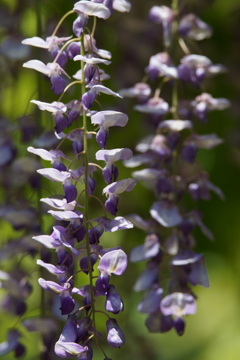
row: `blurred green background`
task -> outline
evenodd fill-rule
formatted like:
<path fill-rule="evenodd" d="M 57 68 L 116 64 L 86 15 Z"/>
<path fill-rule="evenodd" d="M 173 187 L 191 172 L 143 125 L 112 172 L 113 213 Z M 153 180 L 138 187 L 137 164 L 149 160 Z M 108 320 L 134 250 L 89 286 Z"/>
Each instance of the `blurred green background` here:
<path fill-rule="evenodd" d="M 230 110 L 210 113 L 208 124 L 196 124 L 197 131 L 202 134 L 215 133 L 224 139 L 224 144 L 210 151 L 200 151 L 197 160 L 210 175 L 210 180 L 224 191 L 226 199 L 223 203 L 214 194 L 209 202 L 200 201 L 199 208 L 204 215 L 203 220 L 213 233 L 216 241 L 210 242 L 199 232 L 195 232 L 197 243 L 196 251 L 205 254 L 211 285 L 209 289 L 198 287 L 194 289 L 199 297 L 197 302 L 198 310 L 196 315 L 187 317 L 187 325 L 185 335 L 179 338 L 173 330 L 166 334 L 149 334 L 144 324 L 145 316 L 136 311 L 137 304 L 141 301 L 143 294 L 133 292 L 132 287 L 144 264 L 130 264 L 125 275 L 121 278 L 115 277 L 113 281 L 125 302 L 125 311 L 118 316 L 119 323 L 126 336 L 127 343 L 121 350 L 105 348 L 108 357 L 113 359 L 164 360 L 238 360 L 240 356 L 240 245 L 240 193 L 239 189 L 240 169 L 240 131 L 239 120 L 240 104 L 239 100 L 240 88 L 240 33 L 239 29 L 240 11 L 239 0 L 199 0 L 186 1 L 186 12 L 194 12 L 213 27 L 214 31 L 212 38 L 199 43 L 202 54 L 208 57 L 215 63 L 221 63 L 228 67 L 229 72 L 211 79 L 207 85 L 207 91 L 215 97 L 225 97 L 232 101 L 232 106 Z M 18 119 L 25 113 L 38 117 L 35 107 L 27 105 L 31 98 L 37 99 L 36 95 L 32 95 L 37 89 L 39 76 L 34 71 L 22 68 L 22 63 L 33 58 L 41 58 L 43 62 L 46 55 L 37 49 L 19 45 L 22 39 L 38 35 L 44 38 L 50 35 L 56 24 L 63 14 L 71 9 L 75 1 L 49 0 L 0 0 L 0 41 L 1 117 L 17 125 Z M 106 70 L 112 77 L 105 85 L 116 91 L 124 87 L 130 87 L 141 80 L 150 56 L 163 50 L 160 27 L 147 21 L 148 10 L 154 5 L 170 5 L 170 1 L 132 0 L 132 9 L 130 13 L 116 13 L 106 22 L 98 20 L 95 39 L 99 48 L 110 50 L 113 54 L 112 63 Z M 119 100 L 102 95 L 101 100 L 105 109 L 116 109 L 129 113 L 129 122 L 126 129 L 112 129 L 108 147 L 129 147 L 133 149 L 138 140 L 151 130 L 146 123 L 143 116 L 132 109 L 136 101 L 127 99 Z M 124 215 L 137 211 L 142 217 L 147 217 L 154 196 L 139 183 L 131 194 L 123 194 L 120 200 L 119 214 Z M 105 236 L 104 246 L 122 246 L 128 254 L 132 248 L 144 241 L 144 234 L 139 230 L 133 229 Z M 27 346 L 26 360 L 37 359 L 41 342 L 39 334 L 26 332 L 21 328 L 23 334 L 22 343 Z M 34 309 L 39 300 L 38 274 L 34 272 L 30 280 L 35 289 L 28 302 L 30 316 L 37 315 L 38 311 Z M 0 241 L 3 245 L 11 238 L 20 236 L 19 231 L 14 231 L 6 221 L 0 220 L 1 236 Z M 5 340 L 7 329 L 15 324 L 16 318 L 0 311 L 1 323 L 0 342 Z M 39 100 L 51 102 L 56 99 L 49 89 L 48 83 L 41 80 L 43 97 Z M 72 16 L 65 21 L 59 32 L 59 36 L 67 36 L 71 34 L 71 22 L 76 17 Z M 18 133 L 14 130 L 13 135 L 14 142 L 19 146 L 19 157 L 25 155 L 28 144 L 22 144 Z M 99 331 L 105 336 L 105 317 L 99 315 L 97 322 Z M 51 114 L 42 113 L 42 121 L 50 130 L 52 126 Z M 14 265 L 15 260 L 6 262 L 3 260 L 0 269 L 6 271 Z M 121 178 L 131 176 L 131 170 L 120 166 Z M 24 265 L 26 269 L 34 269 L 34 261 L 26 258 Z M 78 64 L 68 64 L 67 72 L 74 74 Z M 49 232 L 50 221 L 46 215 L 44 229 Z M 96 348 L 94 359 L 99 360 L 103 358 Z M 66 101 L 75 95 L 71 90 L 66 97 Z M 192 89 L 191 98 L 198 94 L 198 90 Z M 0 189 L 0 196 L 5 201 L 4 189 Z M 14 355 L 8 354 L 2 359 L 12 359 Z M 6 293 L 2 289 L 0 297 Z M 93 152 L 98 148 L 92 145 Z"/>

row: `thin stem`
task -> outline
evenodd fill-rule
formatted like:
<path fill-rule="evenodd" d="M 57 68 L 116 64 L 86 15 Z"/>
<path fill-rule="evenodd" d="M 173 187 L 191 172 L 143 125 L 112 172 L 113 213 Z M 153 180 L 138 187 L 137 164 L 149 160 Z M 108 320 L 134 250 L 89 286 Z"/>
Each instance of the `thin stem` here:
<path fill-rule="evenodd" d="M 178 0 L 173 0 L 172 3 L 172 10 L 177 12 L 178 10 Z"/>
<path fill-rule="evenodd" d="M 76 81 L 75 81 L 71 83 L 67 86 L 66 86 L 58 100 L 58 102 L 61 101 L 62 98 L 67 91 L 70 87 L 76 84 L 81 84 L 81 82 L 82 81 L 78 80 Z"/>
<path fill-rule="evenodd" d="M 178 117 L 178 83 L 176 79 L 175 78 L 174 83 L 172 95 L 172 107 L 174 119 L 177 119 Z"/>
<path fill-rule="evenodd" d="M 99 169 L 103 170 L 103 168 L 99 165 L 95 163 L 89 163 L 89 166 L 92 166 L 90 165 L 98 167 Z M 89 133 L 89 132 L 88 131 L 88 133 Z"/>
<path fill-rule="evenodd" d="M 84 154 L 85 152 L 86 151 L 82 151 L 80 152 L 77 154 L 76 154 L 74 158 L 70 163 L 68 167 L 68 171 L 69 170 L 74 162 L 78 157 L 80 155 Z"/>
<path fill-rule="evenodd" d="M 94 135 L 98 134 L 94 131 L 88 131 L 87 135 L 88 134 L 92 134 Z"/>
<path fill-rule="evenodd" d="M 81 307 L 74 313 L 72 314 L 75 315 L 80 311 L 81 311 L 85 308 L 91 306 L 92 306 L 92 304 L 89 304 L 85 305 Z"/>
<path fill-rule="evenodd" d="M 102 352 L 106 359 L 108 359 L 107 355 L 106 354 L 98 341 L 97 340 L 97 344 L 99 348 Z"/>
<path fill-rule="evenodd" d="M 60 142 L 55 150 L 55 151 L 59 150 L 59 149 L 68 136 L 73 132 L 77 130 L 83 130 L 83 128 L 78 128 L 76 129 L 71 130 L 68 134 L 65 135 L 65 136 Z"/>
<path fill-rule="evenodd" d="M 86 111 L 87 110 L 83 109 L 83 114 L 84 142 L 84 152 L 85 150 L 84 158 L 85 188 L 86 190 L 84 194 L 85 194 L 85 217 L 87 221 L 88 221 L 88 215 L 89 195 L 87 190 L 88 186 L 88 151 L 87 122 Z M 88 227 L 88 222 L 86 224 L 86 243 L 88 262 L 89 273 L 90 289 L 92 304 L 92 314 L 94 330 L 94 334 L 96 335 L 96 326 L 95 311 L 94 298 L 93 283 L 93 279 L 91 259 L 90 257 L 91 253 L 89 238 Z M 82 89 L 82 97 L 85 92 L 85 84 L 84 67 L 84 63 L 85 62 L 81 61 L 82 81 L 81 87 Z M 84 46 L 84 38 L 82 35 L 81 40 L 81 55 L 83 56 L 85 55 Z M 96 338 L 97 340 L 97 335 Z"/>
<path fill-rule="evenodd" d="M 107 219 L 107 214 L 106 209 L 100 199 L 93 195 L 90 195 L 89 193 L 89 197 L 95 198 L 101 205 L 104 211 L 105 216 Z"/>
<path fill-rule="evenodd" d="M 27 100 L 27 104 L 25 110 L 23 114 L 26 115 L 28 108 L 29 107 L 31 103 L 30 104 L 30 100 L 32 100 L 33 96 L 37 93 L 38 93 L 39 90 L 37 88 L 31 95 L 28 101 Z"/>
<path fill-rule="evenodd" d="M 80 40 L 80 38 L 76 38 L 72 39 L 66 42 L 62 47 L 55 58 L 53 62 L 54 63 L 56 63 L 59 57 L 66 47 L 73 42 L 81 41 Z"/>
<path fill-rule="evenodd" d="M 95 310 L 96 313 L 101 313 L 107 316 L 108 318 L 109 320 L 110 318 L 110 317 L 106 312 L 98 310 Z"/>
<path fill-rule="evenodd" d="M 67 12 L 60 20 L 57 25 L 53 33 L 52 32 L 52 36 L 55 36 L 59 28 L 63 22 L 69 15 L 74 13 L 74 10 L 70 10 L 72 11 Z"/>
<path fill-rule="evenodd" d="M 185 42 L 182 38 L 178 38 L 180 39 L 178 41 L 180 46 L 185 54 L 188 55 L 191 53 L 187 46 Z"/>
<path fill-rule="evenodd" d="M 91 34 L 92 39 L 94 36 L 94 32 L 95 34 L 97 19 L 95 15 L 93 18 L 93 26 Z"/>

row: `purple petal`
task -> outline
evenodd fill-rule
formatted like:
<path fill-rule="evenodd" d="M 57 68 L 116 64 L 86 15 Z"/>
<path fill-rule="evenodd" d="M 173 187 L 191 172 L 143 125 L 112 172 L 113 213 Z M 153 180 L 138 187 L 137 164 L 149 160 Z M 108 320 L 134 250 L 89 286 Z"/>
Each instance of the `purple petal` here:
<path fill-rule="evenodd" d="M 105 309 L 109 312 L 113 312 L 111 313 L 117 314 L 124 309 L 124 305 L 122 300 L 119 294 L 116 290 L 114 286 L 115 285 L 110 285 L 108 290 L 107 291 L 105 306 Z"/>
<path fill-rule="evenodd" d="M 158 332 L 162 333 L 167 332 L 171 330 L 173 326 L 173 321 L 171 317 L 170 316 L 166 316 L 162 315 L 159 311 L 159 313 L 154 313 L 152 314 L 146 319 L 145 324 L 148 329 L 150 333 L 154 333 Z"/>
<path fill-rule="evenodd" d="M 105 271 L 110 274 L 112 273 L 116 275 L 122 275 L 126 269 L 128 261 L 127 260 L 127 256 L 123 250 L 119 249 L 117 250 L 109 251 L 108 253 L 104 254 L 100 260 L 99 264 L 98 269 L 102 271 Z"/>
<path fill-rule="evenodd" d="M 177 317 L 182 317 L 183 315 L 190 314 L 194 314 L 196 311 L 196 305 L 195 300 L 193 296 L 189 294 L 184 294 L 179 292 L 175 292 L 166 296 L 161 302 L 160 304 L 160 308 L 163 314 L 167 316 L 168 315 L 173 315 Z"/>
<path fill-rule="evenodd" d="M 158 286 L 159 285 L 155 285 L 152 289 L 149 290 L 144 298 L 138 305 L 137 310 L 142 313 L 149 313 L 158 312 L 159 308 L 160 301 L 163 293 L 163 289 Z"/>
<path fill-rule="evenodd" d="M 150 211 L 152 217 L 163 226 L 166 227 L 172 227 L 178 225 L 182 221 L 182 217 L 179 213 L 177 206 L 176 206 L 171 202 L 164 200 L 160 200 L 159 202 L 155 202 L 152 207 Z"/>
<path fill-rule="evenodd" d="M 129 160 L 132 156 L 133 154 L 131 150 L 127 148 L 123 148 L 124 149 L 101 150 L 99 150 L 96 154 L 96 159 L 98 160 L 102 160 L 108 162 L 113 163 L 119 160 Z"/>
<path fill-rule="evenodd" d="M 50 76 L 50 78 L 52 85 L 51 90 L 53 90 L 55 95 L 58 95 L 62 93 L 66 86 L 66 80 L 61 77 L 60 75 L 54 74 Z"/>
<path fill-rule="evenodd" d="M 100 275 L 96 281 L 95 285 L 96 287 L 96 289 L 100 294 L 105 296 L 110 287 L 109 284 L 110 278 L 109 274 L 105 271 L 102 271 L 101 270 Z"/>
<path fill-rule="evenodd" d="M 42 260 L 38 259 L 37 262 L 37 264 L 47 269 L 51 274 L 55 275 L 64 274 L 65 272 L 65 270 L 57 268 L 57 267 L 51 264 L 43 262 Z"/>
<path fill-rule="evenodd" d="M 65 342 L 59 341 L 55 344 L 55 348 L 54 350 L 57 355 L 63 358 L 75 357 L 76 356 L 85 351 L 87 351 L 88 347 L 84 347 L 74 342 Z"/>
<path fill-rule="evenodd" d="M 61 306 L 60 308 L 62 316 L 63 315 L 67 315 L 71 313 L 74 310 L 75 306 L 75 302 L 73 298 L 69 295 L 69 291 L 64 291 L 60 294 L 60 298 Z"/>
<path fill-rule="evenodd" d="M 148 267 L 144 270 L 142 272 L 138 278 L 134 285 L 134 291 L 139 292 L 137 291 L 141 291 L 149 289 L 154 283 L 157 279 L 158 275 L 158 270 L 159 272 L 158 266 L 151 266 L 153 267 Z"/>
<path fill-rule="evenodd" d="M 92 116 L 91 117 L 91 123 L 94 124 L 98 125 L 106 129 L 112 126 L 118 126 L 123 127 L 127 124 L 128 120 L 128 116 L 125 114 L 120 112 L 112 111 L 101 111 Z"/>
<path fill-rule="evenodd" d="M 39 242 L 45 246 L 46 247 L 50 249 L 55 249 L 61 245 L 61 242 L 59 240 L 55 239 L 51 236 L 45 235 L 41 235 L 33 237 L 33 239 Z"/>
<path fill-rule="evenodd" d="M 103 189 L 103 193 L 108 194 L 112 194 L 117 195 L 125 191 L 129 192 L 130 191 L 133 189 L 137 182 L 136 180 L 129 178 L 127 179 L 121 180 L 117 182 L 115 182 L 109 185 Z"/>
<path fill-rule="evenodd" d="M 37 280 L 38 281 L 41 287 L 46 290 L 54 294 L 59 294 L 65 290 L 66 290 L 66 288 L 52 281 L 47 281 L 41 278 Z"/>
<path fill-rule="evenodd" d="M 113 347 L 121 347 L 125 342 L 125 338 L 123 333 L 119 327 L 116 320 L 114 319 L 108 319 L 106 323 L 107 329 L 107 340 L 110 346 Z"/>
<path fill-rule="evenodd" d="M 159 253 L 160 247 L 159 239 L 157 235 L 153 234 L 146 236 L 145 243 L 142 245 L 140 245 L 136 247 L 131 251 L 130 260 L 132 262 L 137 262 L 145 260 L 154 257 Z"/>

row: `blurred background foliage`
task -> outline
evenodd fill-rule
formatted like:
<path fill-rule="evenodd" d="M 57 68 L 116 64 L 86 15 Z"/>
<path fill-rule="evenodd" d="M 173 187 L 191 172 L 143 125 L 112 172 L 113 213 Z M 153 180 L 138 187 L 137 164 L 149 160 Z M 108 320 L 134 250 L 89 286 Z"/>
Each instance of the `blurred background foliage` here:
<path fill-rule="evenodd" d="M 230 110 L 209 113 L 209 123 L 199 123 L 195 126 L 200 134 L 215 133 L 224 139 L 224 144 L 210 151 L 200 151 L 197 159 L 204 169 L 210 173 L 210 180 L 224 191 L 226 199 L 223 203 L 214 194 L 209 202 L 200 201 L 199 208 L 204 215 L 203 220 L 215 235 L 215 242 L 209 242 L 199 231 L 195 232 L 197 243 L 196 251 L 205 253 L 211 285 L 209 289 L 197 287 L 196 292 L 199 297 L 197 314 L 187 318 L 186 332 L 183 337 L 178 337 L 173 330 L 166 334 L 149 334 L 144 324 L 145 315 L 137 313 L 136 306 L 141 300 L 143 294 L 133 292 L 132 287 L 144 264 L 130 264 L 125 275 L 114 280 L 125 302 L 125 312 L 119 315 L 119 324 L 125 333 L 127 342 L 121 350 L 105 348 L 109 357 L 114 359 L 189 360 L 238 360 L 240 355 L 240 259 L 240 193 L 239 189 L 240 169 L 240 126 L 239 121 L 240 105 L 239 98 L 240 90 L 239 53 L 240 35 L 239 27 L 240 15 L 240 7 L 239 0 L 193 0 L 184 2 L 187 12 L 194 12 L 213 27 L 214 33 L 211 39 L 201 42 L 197 53 L 207 56 L 215 63 L 221 63 L 228 67 L 229 72 L 209 80 L 206 89 L 214 97 L 225 97 L 232 101 L 232 106 Z M 39 135 L 43 126 L 49 131 L 53 128 L 52 116 L 44 111 L 41 115 L 34 105 L 29 105 L 29 99 L 36 99 L 49 102 L 57 100 L 49 89 L 49 83 L 33 71 L 22 68 L 22 63 L 33 58 L 49 61 L 50 57 L 43 51 L 21 45 L 21 39 L 38 35 L 44 38 L 50 35 L 60 18 L 71 8 L 75 1 L 53 0 L 0 0 L 0 89 L 1 117 L 0 138 L 5 136 L 4 128 L 6 123 L 11 124 L 10 134 L 13 143 L 18 150 L 17 159 L 27 155 L 26 147 L 32 144 L 33 138 L 23 141 L 21 130 L 21 119 L 23 115 L 31 115 L 29 125 L 37 127 Z M 96 35 L 97 44 L 99 48 L 110 50 L 113 55 L 112 63 L 107 69 L 111 76 L 106 85 L 115 91 L 119 89 L 132 86 L 142 78 L 150 56 L 163 50 L 161 34 L 161 30 L 158 25 L 147 22 L 148 10 L 154 5 L 170 5 L 169 1 L 150 0 L 146 1 L 132 0 L 132 11 L 128 14 L 116 13 L 106 22 L 98 20 Z M 130 99 L 119 100 L 101 95 L 100 99 L 104 109 L 115 109 L 129 113 L 129 123 L 125 129 L 112 129 L 108 147 L 128 147 L 132 149 L 141 138 L 152 130 L 146 122 L 144 116 L 134 111 L 135 101 Z M 154 196 L 139 183 L 131 194 L 123 194 L 120 200 L 119 214 L 124 215 L 137 211 L 142 217 L 147 217 Z M 143 242 L 144 234 L 139 230 L 133 229 L 106 236 L 103 241 L 106 246 L 122 246 L 128 254 L 135 245 Z M 36 279 L 40 276 L 35 265 L 36 256 L 23 258 L 22 265 L 30 275 L 33 291 L 28 301 L 28 310 L 27 317 L 39 314 L 38 306 L 40 291 Z M 27 348 L 24 360 L 37 359 L 41 341 L 40 336 L 36 333 L 29 333 L 22 328 L 19 321 L 19 326 L 23 335 L 22 342 Z M 10 240 L 22 236 L 21 229 L 14 229 L 5 219 L 0 219 L 1 236 L 0 241 L 2 247 Z M 16 324 L 16 318 L 0 310 L 1 323 L 0 342 L 5 341 L 7 329 Z M 0 258 L 1 270 L 8 271 L 21 259 L 17 256 L 13 259 Z M 37 208 L 38 194 L 29 187 L 24 187 L 24 191 L 32 206 Z M 72 34 L 70 26 L 75 16 L 71 16 L 64 23 L 59 32 L 58 36 L 68 36 Z M 2 185 L 0 197 L 2 203 L 17 203 L 19 199 L 12 200 Z M 43 181 L 42 197 L 47 197 L 55 191 L 48 181 Z M 50 233 L 51 218 L 47 214 L 44 218 L 43 232 Z M 97 322 L 99 331 L 105 335 L 105 318 L 100 315 Z M 68 101 L 78 94 L 79 89 L 75 87 L 65 96 L 64 101 Z M 79 64 L 69 62 L 66 69 L 69 74 L 75 73 Z M 185 90 L 189 98 L 195 97 L 199 91 L 190 87 Z M 121 166 L 120 171 L 121 178 L 131 176 L 131 171 Z M 92 216 L 97 215 L 96 204 L 92 202 Z M 4 183 L 3 178 L 10 175 L 2 170 L 0 183 Z M 102 355 L 96 350 L 94 360 L 102 359 Z M 2 359 L 13 359 L 12 353 Z M 0 290 L 0 298 L 4 296 L 5 290 Z M 92 145 L 92 155 L 98 146 Z M 80 275 L 78 279 L 79 285 L 82 279 Z M 23 192 L 23 186 L 17 190 Z M 101 197 L 102 184 L 99 191 Z"/>

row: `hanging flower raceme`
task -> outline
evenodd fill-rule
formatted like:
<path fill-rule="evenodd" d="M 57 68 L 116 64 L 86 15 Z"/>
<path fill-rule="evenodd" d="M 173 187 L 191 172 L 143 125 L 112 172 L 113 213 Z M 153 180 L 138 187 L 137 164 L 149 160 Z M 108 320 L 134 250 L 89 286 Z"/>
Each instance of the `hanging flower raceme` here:
<path fill-rule="evenodd" d="M 111 52 L 97 47 L 94 35 L 96 28 L 96 18 L 105 19 L 113 15 L 114 11 L 129 12 L 131 5 L 127 0 L 82 1 L 75 2 L 73 10 L 66 15 L 77 14 L 73 22 L 72 29 L 76 37 L 57 38 L 56 34 L 59 24 L 53 34 L 45 40 L 35 37 L 22 41 L 27 45 L 37 46 L 50 51 L 55 61 L 46 65 L 38 60 L 31 60 L 25 63 L 24 67 L 34 69 L 50 78 L 54 94 L 61 94 L 59 101 L 47 102 L 31 100 L 41 110 L 47 111 L 53 114 L 55 132 L 56 138 L 60 141 L 56 149 L 46 149 L 42 146 L 29 146 L 28 151 L 46 161 L 50 161 L 52 167 L 38 169 L 37 172 L 51 182 L 63 184 L 62 194 L 40 199 L 44 204 L 53 208 L 47 211 L 58 223 L 54 226 L 51 235 L 34 234 L 33 239 L 47 249 L 55 250 L 58 259 L 55 264 L 48 259 L 38 259 L 37 264 L 54 276 L 57 280 L 51 281 L 42 275 L 38 281 L 42 289 L 56 295 L 60 303 L 59 308 L 61 315 L 68 315 L 67 321 L 55 346 L 55 352 L 58 356 L 66 358 L 75 356 L 79 359 L 92 359 L 93 354 L 92 341 L 101 336 L 96 329 L 97 300 L 98 296 L 104 296 L 106 312 L 117 314 L 124 309 L 123 300 L 111 280 L 116 275 L 121 275 L 125 272 L 128 262 L 126 253 L 118 247 L 104 249 L 100 244 L 105 232 L 112 233 L 120 230 L 133 228 L 133 224 L 121 216 L 109 219 L 103 205 L 103 213 L 93 219 L 89 216 L 89 199 L 91 197 L 102 205 L 102 201 L 92 194 L 98 184 L 94 178 L 94 173 L 102 166 L 90 162 L 89 158 L 107 162 L 102 170 L 103 178 L 109 185 L 102 190 L 109 197 L 104 206 L 112 215 L 116 215 L 119 196 L 123 191 L 131 191 L 137 182 L 133 178 L 116 181 L 119 175 L 115 162 L 121 160 L 129 160 L 132 156 L 132 150 L 125 148 L 99 150 L 95 156 L 89 152 L 88 142 L 95 134 L 97 143 L 104 149 L 109 135 L 109 127 L 114 126 L 124 127 L 128 121 L 128 116 L 123 113 L 110 110 L 96 111 L 92 108 L 99 94 L 111 95 L 117 98 L 123 98 L 120 94 L 102 85 L 102 81 L 110 77 L 98 66 L 111 65 Z M 108 317 L 106 337 L 110 346 L 119 347 L 125 343 L 125 338 L 116 320 Z M 63 75 L 68 76 L 62 68 L 68 58 L 80 63 L 82 69 L 73 76 L 77 81 L 67 85 Z M 71 86 L 76 84 L 81 84 L 81 93 L 66 104 L 61 99 Z M 75 287 L 75 275 L 80 272 L 84 274 L 86 282 Z M 73 155 L 66 154 L 63 146 L 69 139 L 72 143 Z M 99 128 L 98 134 L 88 129 L 87 115 L 91 117 L 91 123 Z M 93 27 L 91 35 L 85 30 L 93 18 Z M 82 301 L 82 306 L 76 307 L 78 301 Z M 94 271 L 98 272 L 98 276 L 93 276 Z M 78 313 L 84 314 L 78 319 Z"/>
<path fill-rule="evenodd" d="M 145 295 L 137 308 L 139 312 L 149 314 L 145 323 L 150 332 L 168 332 L 174 327 L 178 335 L 183 335 L 185 328 L 185 315 L 196 313 L 196 297 L 193 287 L 199 285 L 209 288 L 209 280 L 203 254 L 195 253 L 193 249 L 196 243 L 193 233 L 197 226 L 210 241 L 214 239 L 213 234 L 203 222 L 201 213 L 196 210 L 188 211 L 189 202 L 184 200 L 190 197 L 196 202 L 200 200 L 209 200 L 213 191 L 224 201 L 224 196 L 221 190 L 209 180 L 209 176 L 206 172 L 199 170 L 196 160 L 199 149 L 210 150 L 224 141 L 215 134 L 198 135 L 194 128 L 194 118 L 207 122 L 210 111 L 229 108 L 230 103 L 227 99 L 215 98 L 206 92 L 194 95 L 195 99 L 179 99 L 179 90 L 182 81 L 189 82 L 197 88 L 201 87 L 205 79 L 227 71 L 223 65 L 215 64 L 204 55 L 192 54 L 188 48 L 188 41 L 205 39 L 211 36 L 213 30 L 195 14 L 187 14 L 182 17 L 175 1 L 170 8 L 163 6 L 155 6 L 151 8 L 148 16 L 150 21 L 162 25 L 163 35 L 164 51 L 152 56 L 146 69 L 145 83 L 138 83 L 131 88 L 120 90 L 121 94 L 131 97 L 135 97 L 141 102 L 133 109 L 152 117 L 156 132 L 148 135 L 137 144 L 136 149 L 139 153 L 123 163 L 128 167 L 146 166 L 133 172 L 132 176 L 154 193 L 155 199 L 149 209 L 151 217 L 143 219 L 137 214 L 128 215 L 128 220 L 145 233 L 143 241 L 131 251 L 130 260 L 134 262 L 146 262 L 146 267 L 140 274 L 134 285 L 134 291 L 145 291 Z M 118 199 L 114 192 L 117 185 L 110 184 L 106 189 L 110 199 L 104 204 L 112 214 L 116 213 Z M 168 91 L 172 92 L 172 105 L 168 104 L 164 99 L 165 86 L 169 86 Z M 177 40 L 185 56 L 177 60 Z M 154 87 L 146 81 L 157 82 L 161 77 L 161 83 Z M 103 291 L 109 291 L 106 286 Z M 182 93 L 185 87 L 181 87 Z"/>

